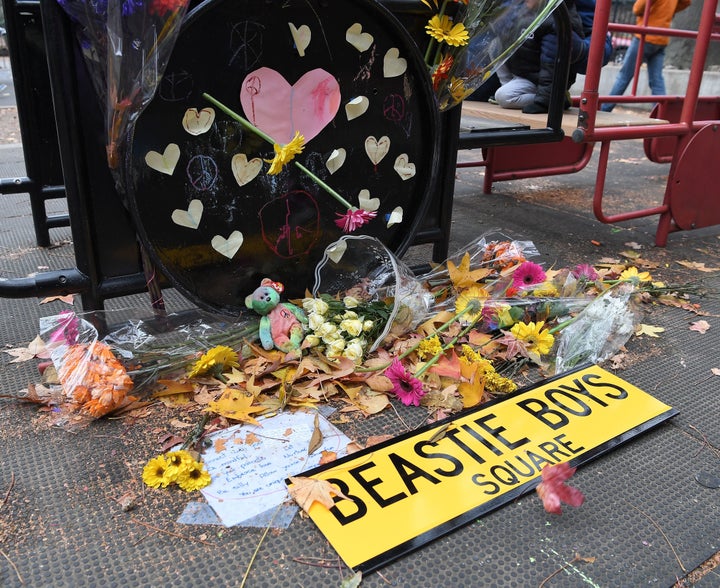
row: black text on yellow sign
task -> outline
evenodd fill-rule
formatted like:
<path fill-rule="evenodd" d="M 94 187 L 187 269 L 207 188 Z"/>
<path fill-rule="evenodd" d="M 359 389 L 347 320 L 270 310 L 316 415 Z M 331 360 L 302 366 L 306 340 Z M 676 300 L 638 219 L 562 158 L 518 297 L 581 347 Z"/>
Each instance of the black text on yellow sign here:
<path fill-rule="evenodd" d="M 336 499 L 335 506 L 329 510 L 315 502 L 310 510 L 310 516 L 346 563 L 353 568 L 368 572 L 492 510 L 534 488 L 543 467 L 566 461 L 579 465 L 675 415 L 676 411 L 631 384 L 596 366 L 589 366 L 520 391 L 495 403 L 485 405 L 307 472 L 301 475 L 330 481 L 352 500 Z"/>

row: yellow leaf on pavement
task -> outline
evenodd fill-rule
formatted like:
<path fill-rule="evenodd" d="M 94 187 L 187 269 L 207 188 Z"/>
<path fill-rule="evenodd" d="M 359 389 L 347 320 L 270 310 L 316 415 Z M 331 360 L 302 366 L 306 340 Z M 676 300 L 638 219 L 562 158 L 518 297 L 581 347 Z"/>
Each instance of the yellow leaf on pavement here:
<path fill-rule="evenodd" d="M 659 337 L 658 333 L 661 333 L 665 331 L 665 329 L 661 327 L 651 325 L 643 324 L 639 324 L 635 329 L 635 335 L 637 336 L 646 335 L 652 337 Z"/>
<path fill-rule="evenodd" d="M 260 426 L 260 424 L 251 414 L 265 411 L 267 407 L 261 406 L 253 405 L 254 397 L 245 395 L 242 391 L 234 389 L 228 388 L 222 394 L 218 400 L 208 403 L 207 410 L 213 412 L 230 419 L 249 423 Z"/>

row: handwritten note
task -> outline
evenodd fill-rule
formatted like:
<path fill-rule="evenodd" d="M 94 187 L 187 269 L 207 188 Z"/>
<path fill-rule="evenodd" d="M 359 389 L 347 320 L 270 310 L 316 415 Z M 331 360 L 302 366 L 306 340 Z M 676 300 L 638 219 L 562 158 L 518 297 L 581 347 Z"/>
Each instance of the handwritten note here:
<path fill-rule="evenodd" d="M 223 430 L 209 437 L 213 445 L 203 454 L 203 460 L 212 478 L 212 483 L 201 491 L 223 524 L 228 527 L 242 524 L 246 520 L 283 503 L 288 497 L 285 479 L 318 465 L 323 451 L 333 451 L 340 457 L 346 454 L 346 449 L 350 439 L 323 417 L 319 416 L 319 426 L 323 436 L 322 445 L 311 455 L 307 455 L 309 443 L 314 429 L 315 412 L 296 412 L 282 414 L 261 420 L 262 426 L 239 425 Z"/>

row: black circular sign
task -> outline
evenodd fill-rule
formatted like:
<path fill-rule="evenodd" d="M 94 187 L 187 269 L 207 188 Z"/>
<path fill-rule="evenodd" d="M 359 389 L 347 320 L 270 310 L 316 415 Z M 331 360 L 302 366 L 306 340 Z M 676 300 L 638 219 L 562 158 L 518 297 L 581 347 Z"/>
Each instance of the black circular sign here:
<path fill-rule="evenodd" d="M 202 308 L 233 315 L 244 309 L 244 299 L 266 277 L 285 283 L 287 297 L 301 296 L 313 284 L 313 271 L 325 248 L 344 233 L 335 221 L 348 211 L 320 185 L 324 182 L 352 206 L 376 211 L 376 216 L 355 232 L 375 236 L 400 255 L 409 246 L 426 210 L 435 182 L 438 151 L 438 113 L 427 70 L 413 40 L 390 12 L 372 0 L 221 0 L 205 2 L 188 14 L 156 95 L 136 123 L 130 155 L 130 204 L 141 239 L 156 264 L 178 290 Z M 304 149 L 277 174 L 268 174 L 275 151 L 268 139 L 285 146 L 297 131 L 305 137 Z M 208 95 L 264 132 L 263 139 L 203 95 Z"/>

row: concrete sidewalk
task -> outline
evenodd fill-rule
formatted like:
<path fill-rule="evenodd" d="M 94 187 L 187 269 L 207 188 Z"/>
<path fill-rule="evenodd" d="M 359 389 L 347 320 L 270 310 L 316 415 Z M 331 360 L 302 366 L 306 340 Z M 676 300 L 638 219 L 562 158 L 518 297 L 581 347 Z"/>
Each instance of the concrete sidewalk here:
<path fill-rule="evenodd" d="M 710 370 L 720 366 L 720 302 L 717 295 L 699 301 L 703 316 L 668 306 L 643 306 L 641 322 L 666 329 L 657 337 L 633 337 L 617 375 L 680 411 L 677 417 L 580 468 L 571 482 L 586 494 L 586 503 L 559 516 L 548 515 L 532 493 L 363 578 L 362 587 L 603 587 L 672 586 L 708 561 L 717 563 L 720 546 L 720 490 L 710 482 L 720 477 L 720 378 Z M 311 521 L 297 515 L 287 530 L 249 529 L 175 523 L 191 497 L 173 491 L 147 491 L 140 480 L 142 466 L 158 447 L 158 437 L 180 413 L 163 407 L 150 418 L 100 420 L 77 434 L 48 428 L 38 407 L 0 397 L 0 586 L 147 587 L 239 586 L 248 568 L 247 587 L 337 586 L 351 574 Z M 702 272 L 677 262 L 703 262 L 707 268 L 720 268 L 720 232 L 716 229 L 672 234 L 666 249 L 652 247 L 656 219 L 643 219 L 616 226 L 597 223 L 590 210 L 593 163 L 578 174 L 495 184 L 495 195 L 482 195 L 482 168 L 458 169 L 453 216 L 451 252 L 492 227 L 536 244 L 544 267 L 560 267 L 623 258 L 626 251 L 637 252 L 655 279 L 677 284 L 701 280 L 716 292 L 720 289 L 720 271 Z M 58 269 L 74 263 L 69 228 L 52 230 L 55 248 L 35 248 L 27 195 L 3 196 L 0 278 L 22 277 L 47 268 Z M 641 201 L 649 205 L 661 199 L 667 167 L 645 161 L 640 143 L 630 141 L 612 147 L 608 205 L 621 207 Z M 38 333 L 38 319 L 68 308 L 62 301 L 0 299 L 0 339 L 4 349 L 26 346 Z M 343 426 L 349 437 L 362 441 L 371 435 L 404 433 L 408 424 L 424 420 L 419 410 L 395 404 L 396 409 Z M 38 378 L 34 361 L 12 363 L 8 353 L 0 353 L 0 394 L 14 395 Z M 110 308 L 150 309 L 146 296 L 111 301 Z M 705 569 L 694 586 L 720 586 L 719 570 Z M 688 329 L 700 317 L 712 325 L 704 335 Z M 138 501 L 132 510 L 124 511 L 120 498 L 134 492 Z M 407 258 L 424 259 L 428 248 L 412 248 Z M 168 291 L 170 311 L 184 302 Z M 11 149 L 0 151 L 0 164 L 10 163 Z M 685 579 L 676 586 L 692 585 Z"/>

